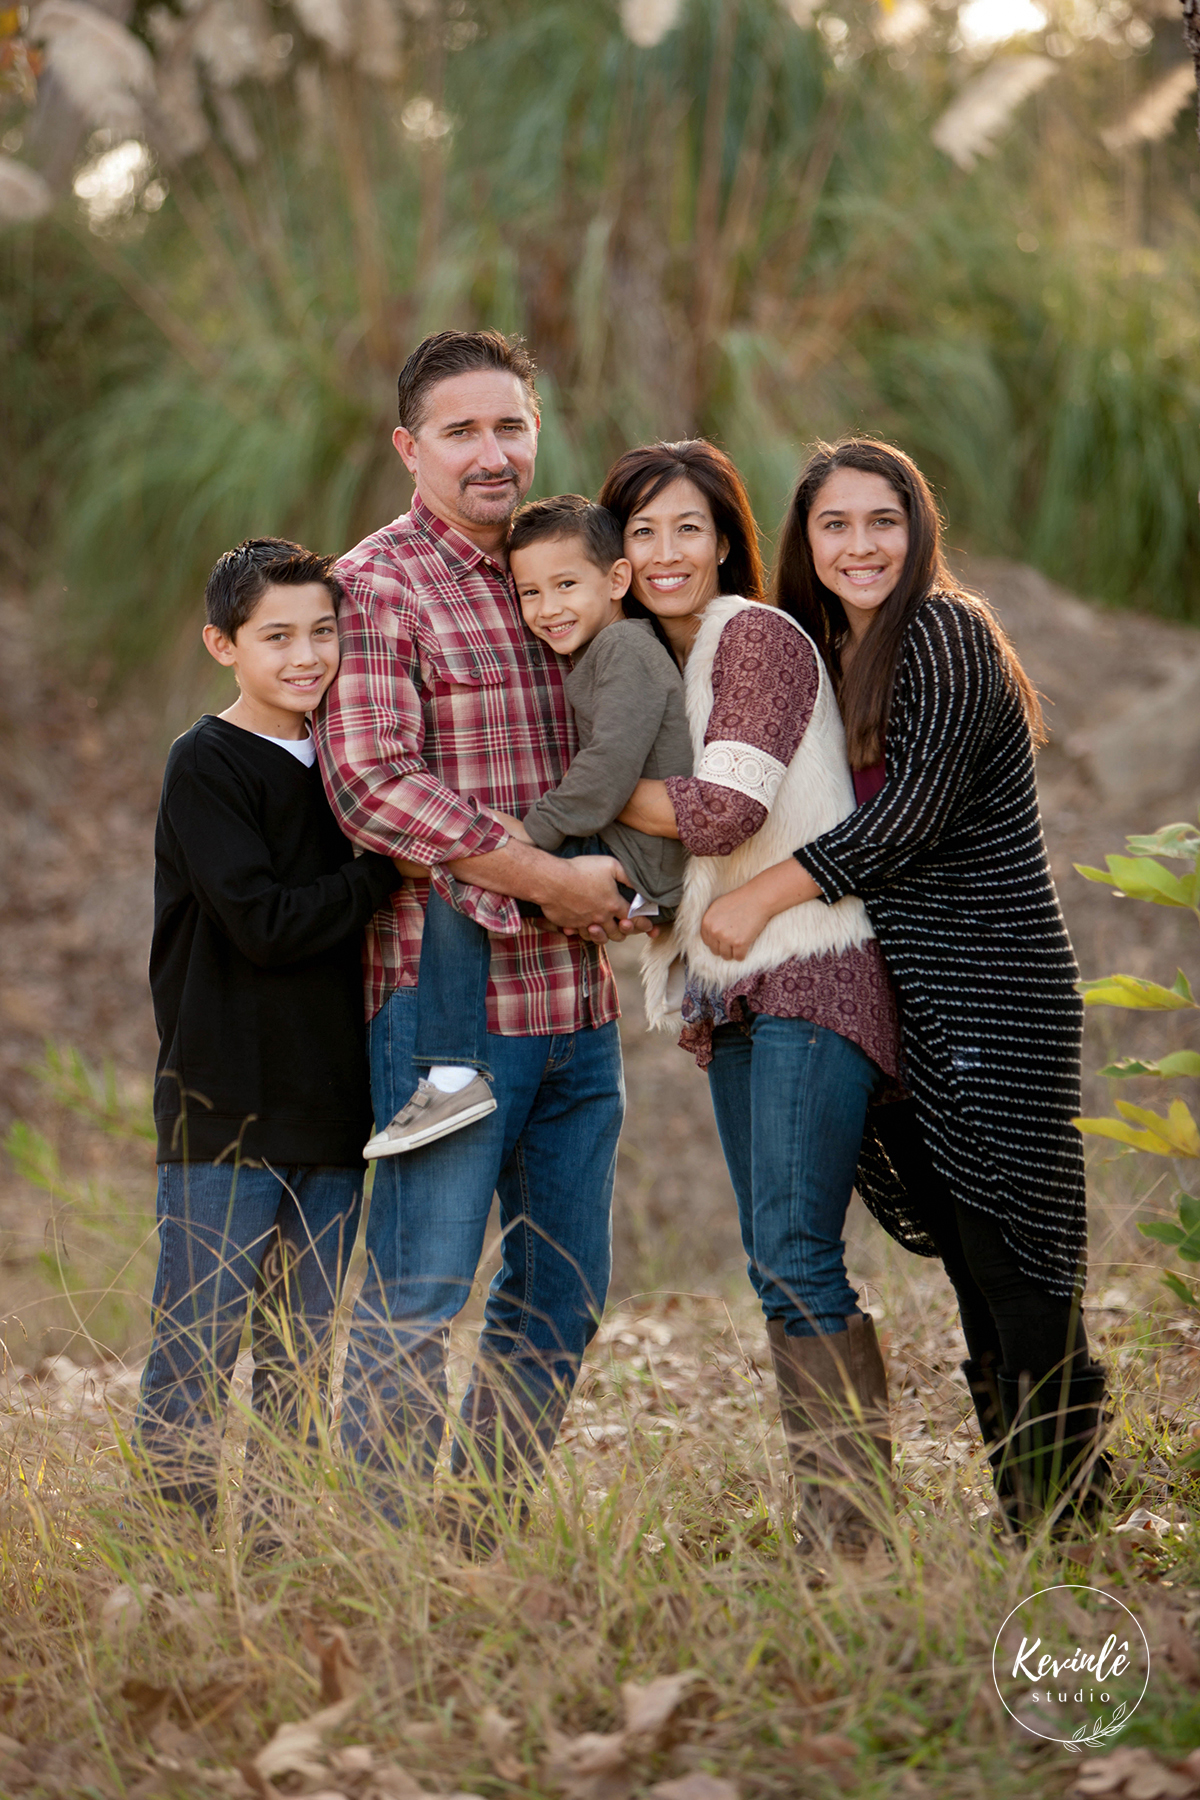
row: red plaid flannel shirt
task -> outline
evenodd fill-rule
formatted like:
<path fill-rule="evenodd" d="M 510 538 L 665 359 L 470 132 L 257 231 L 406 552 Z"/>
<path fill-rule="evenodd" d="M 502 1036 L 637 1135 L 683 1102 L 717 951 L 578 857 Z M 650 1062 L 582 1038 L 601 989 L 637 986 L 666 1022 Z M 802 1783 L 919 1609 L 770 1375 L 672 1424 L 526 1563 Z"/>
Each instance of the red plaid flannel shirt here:
<path fill-rule="evenodd" d="M 411 510 L 349 552 L 337 566 L 347 594 L 339 612 L 340 671 L 316 717 L 316 737 L 326 791 L 347 835 L 362 847 L 432 866 L 438 890 L 447 893 L 450 878 L 440 864 L 489 852 L 506 842 L 507 832 L 481 809 L 488 805 L 520 817 L 561 778 L 576 745 L 561 661 L 526 630 L 508 571 L 414 499 Z M 604 950 L 520 917 L 511 900 L 457 884 L 461 908 L 493 933 L 488 1029 L 516 1036 L 566 1033 L 619 1017 L 615 984 Z M 366 952 L 367 1016 L 373 1016 L 397 987 L 416 984 L 427 882 L 406 880 L 368 926 Z"/>

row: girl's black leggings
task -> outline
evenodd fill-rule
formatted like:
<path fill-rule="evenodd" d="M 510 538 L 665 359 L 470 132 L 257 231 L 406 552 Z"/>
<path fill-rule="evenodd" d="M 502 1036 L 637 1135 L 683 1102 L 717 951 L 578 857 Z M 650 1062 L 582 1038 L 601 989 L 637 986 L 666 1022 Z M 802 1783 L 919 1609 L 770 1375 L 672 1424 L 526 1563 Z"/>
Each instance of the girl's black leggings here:
<path fill-rule="evenodd" d="M 934 1166 L 912 1100 L 873 1107 L 869 1117 L 900 1180 L 909 1191 L 955 1289 L 969 1356 L 976 1362 L 990 1351 L 998 1367 L 1014 1380 L 1027 1371 L 1034 1383 L 1070 1361 L 1079 1372 L 1088 1367 L 1089 1355 L 1079 1301 L 1060 1298 L 1023 1272 L 993 1216 L 957 1200 Z"/>

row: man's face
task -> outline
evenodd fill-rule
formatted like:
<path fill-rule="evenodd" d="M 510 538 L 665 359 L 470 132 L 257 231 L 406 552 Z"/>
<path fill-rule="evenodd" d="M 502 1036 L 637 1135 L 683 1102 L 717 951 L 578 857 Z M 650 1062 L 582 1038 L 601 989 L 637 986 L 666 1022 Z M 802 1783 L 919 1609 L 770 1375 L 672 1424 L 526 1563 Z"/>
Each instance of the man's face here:
<path fill-rule="evenodd" d="M 415 434 L 400 426 L 392 439 L 425 504 L 441 519 L 471 538 L 493 540 L 501 532 L 533 481 L 539 423 L 524 386 L 516 376 L 497 370 L 486 369 L 446 378 L 435 385 L 426 396 L 425 416 Z"/>

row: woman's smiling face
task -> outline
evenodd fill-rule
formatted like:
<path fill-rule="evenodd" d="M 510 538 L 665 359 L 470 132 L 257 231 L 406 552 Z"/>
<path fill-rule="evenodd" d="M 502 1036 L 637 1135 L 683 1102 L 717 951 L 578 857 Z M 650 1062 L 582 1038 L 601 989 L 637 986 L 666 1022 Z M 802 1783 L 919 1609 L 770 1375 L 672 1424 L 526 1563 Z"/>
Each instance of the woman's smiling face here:
<path fill-rule="evenodd" d="M 901 578 L 908 547 L 908 519 L 899 495 L 881 475 L 850 468 L 835 469 L 819 490 L 808 515 L 807 532 L 817 578 L 841 600 L 853 638 L 862 637 L 876 612 L 892 594 Z"/>
<path fill-rule="evenodd" d="M 673 641 L 688 623 L 693 633 L 704 607 L 719 591 L 718 565 L 728 552 L 728 543 L 717 531 L 708 501 L 699 487 L 682 476 L 633 510 L 624 529 L 624 549 L 633 571 L 631 588 L 634 596 L 663 621 Z"/>

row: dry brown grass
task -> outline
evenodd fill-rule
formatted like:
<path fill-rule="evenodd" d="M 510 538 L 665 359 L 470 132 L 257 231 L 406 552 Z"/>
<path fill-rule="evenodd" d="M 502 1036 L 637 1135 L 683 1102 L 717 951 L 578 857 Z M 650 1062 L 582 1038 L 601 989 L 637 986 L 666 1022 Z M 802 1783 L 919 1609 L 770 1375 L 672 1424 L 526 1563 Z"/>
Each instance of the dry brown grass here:
<path fill-rule="evenodd" d="M 1001 1710 L 991 1683 L 991 1644 L 1000 1621 L 1022 1595 L 1065 1579 L 1117 1592 L 1142 1618 L 1156 1653 L 1151 1688 L 1122 1745 L 1147 1743 L 1176 1758 L 1200 1742 L 1200 1670 L 1193 1630 L 1200 1593 L 1200 1555 L 1190 1534 L 1140 1541 L 1112 1529 L 1136 1502 L 1194 1531 L 1200 1508 L 1178 1461 L 1194 1422 L 1200 1330 L 1166 1311 L 1149 1267 L 1109 1255 L 1099 1270 L 1091 1329 L 1111 1370 L 1120 1492 L 1108 1530 L 1086 1547 L 997 1547 L 987 1526 L 987 1477 L 957 1365 L 962 1350 L 944 1278 L 886 1243 L 859 1217 L 851 1257 L 882 1330 L 892 1383 L 897 1502 L 886 1555 L 868 1569 L 804 1564 L 785 1531 L 786 1482 L 765 1338 L 747 1293 L 667 1296 L 614 1308 L 605 1320 L 525 1531 L 508 1530 L 493 1561 L 471 1564 L 428 1529 L 389 1527 L 348 1483 L 336 1457 L 277 1459 L 273 1477 L 293 1508 L 280 1556 L 263 1568 L 248 1563 L 235 1527 L 246 1422 L 244 1370 L 226 1460 L 226 1515 L 215 1545 L 175 1521 L 148 1522 L 133 1510 L 121 1446 L 130 1422 L 136 1371 L 73 1372 L 64 1362 L 9 1380 L 0 1407 L 0 1451 L 6 1473 L 0 1555 L 0 1794 L 42 1796 L 343 1794 L 351 1800 L 426 1792 L 616 1800 L 659 1792 L 668 1800 L 756 1800 L 760 1796 L 1020 1796 L 1062 1793 L 1079 1765 L 1022 1733 Z M 453 1374 L 461 1390 L 477 1326 L 456 1332 Z M 652 1728 L 631 1729 L 639 1706 L 664 1714 Z M 1127 1241 L 1118 1208 L 1108 1250 Z"/>

